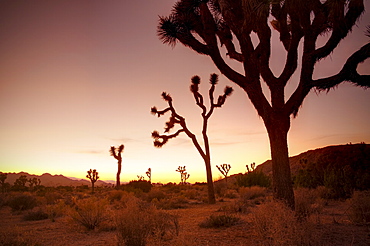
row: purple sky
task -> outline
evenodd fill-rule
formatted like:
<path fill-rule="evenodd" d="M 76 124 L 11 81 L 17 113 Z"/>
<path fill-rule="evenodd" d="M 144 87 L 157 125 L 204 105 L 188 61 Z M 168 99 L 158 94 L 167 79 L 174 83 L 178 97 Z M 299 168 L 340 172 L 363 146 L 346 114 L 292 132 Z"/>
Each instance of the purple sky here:
<path fill-rule="evenodd" d="M 24 171 L 36 174 L 49 173 L 83 178 L 89 168 L 97 168 L 103 180 L 114 179 L 117 167 L 115 159 L 108 152 L 110 146 L 124 144 L 125 148 L 121 181 L 135 180 L 137 175 L 144 175 L 149 166 L 153 172 L 153 182 L 178 182 L 180 178 L 176 170 L 178 166 L 186 166 L 190 177 L 189 182 L 205 181 L 205 169 L 202 159 L 188 138 L 184 135 L 170 141 L 161 149 L 153 148 L 151 133 L 154 129 L 162 132 L 167 116 L 158 119 L 150 114 L 150 107 L 165 108 L 166 104 L 160 97 L 161 91 L 171 93 L 177 112 L 186 117 L 190 129 L 196 134 L 200 134 L 200 112 L 189 90 L 190 79 L 194 74 L 202 78 L 201 90 L 207 93 L 209 74 L 219 72 L 208 57 L 200 55 L 178 44 L 174 49 L 161 43 L 156 35 L 158 15 L 168 15 L 175 1 L 171 0 L 151 1 L 80 1 L 36 0 L 32 1 L 4 0 L 0 2 L 0 137 L 0 172 L 15 172 Z M 331 145 L 361 142 L 370 142 L 370 100 L 369 91 L 342 83 L 338 88 L 329 92 L 316 94 L 313 90 L 304 102 L 297 118 L 293 119 L 289 137 L 290 154 L 295 155 L 310 149 Z M 268 138 L 263 123 L 243 91 L 221 75 L 216 94 L 221 94 L 226 84 L 236 89 L 222 108 L 216 110 L 210 120 L 209 134 L 211 143 L 214 178 L 220 174 L 214 166 L 226 163 L 232 164 L 231 174 L 246 171 L 245 165 L 254 162 L 259 164 L 270 158 Z M 315 78 L 335 74 L 341 67 L 346 58 L 370 39 L 363 34 L 370 21 L 369 14 L 365 12 L 351 34 L 335 51 L 330 57 L 320 62 L 316 68 Z M 285 55 L 274 34 L 271 64 L 274 72 L 280 73 Z M 359 73 L 370 72 L 370 61 L 360 64 Z M 291 93 L 296 84 L 297 73 L 289 84 L 287 94 Z M 365 1 L 366 9 L 370 9 L 369 1 Z"/>

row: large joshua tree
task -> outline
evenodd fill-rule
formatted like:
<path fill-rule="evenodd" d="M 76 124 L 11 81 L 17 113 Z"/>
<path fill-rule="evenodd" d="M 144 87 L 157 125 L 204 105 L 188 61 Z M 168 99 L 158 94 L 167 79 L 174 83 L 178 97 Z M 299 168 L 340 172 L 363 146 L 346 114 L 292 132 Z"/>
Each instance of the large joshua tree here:
<path fill-rule="evenodd" d="M 315 66 L 320 60 L 328 56 L 348 34 L 364 10 L 363 0 L 185 0 L 179 0 L 174 6 L 170 15 L 159 19 L 158 34 L 163 43 L 173 46 L 179 42 L 200 54 L 209 56 L 222 74 L 238 85 L 245 91 L 264 123 L 269 137 L 273 170 L 273 188 L 275 198 L 282 199 L 294 209 L 294 197 L 291 179 L 288 151 L 287 135 L 290 128 L 290 116 L 295 117 L 303 101 L 311 90 L 328 90 L 345 81 L 350 82 L 358 86 L 369 87 L 370 83 L 370 76 L 357 74 L 357 65 L 370 56 L 370 43 L 366 44 L 348 58 L 341 70 L 333 76 L 316 79 L 312 79 Z M 271 40 L 272 29 L 278 32 L 281 43 L 286 52 L 286 57 L 281 61 L 286 63 L 280 74 L 275 75 L 270 68 Z M 301 65 L 297 88 L 289 98 L 285 97 L 284 89 L 298 67 L 298 59 Z M 225 51 L 227 57 L 241 63 L 244 69 L 242 73 L 235 70 L 227 63 L 225 57 L 221 55 L 221 51 Z M 261 81 L 265 82 L 270 91 L 271 99 L 267 99 L 262 90 Z M 324 34 L 328 35 L 328 39 L 321 47 L 317 47 L 318 37 Z M 303 51 L 301 56 L 297 55 L 299 43 L 303 43 Z M 258 38 L 258 43 L 254 44 L 251 37 L 254 33 Z"/>
<path fill-rule="evenodd" d="M 194 97 L 196 104 L 201 108 L 202 112 L 201 114 L 203 119 L 202 135 L 204 146 L 204 150 L 201 146 L 197 139 L 196 135 L 190 131 L 186 124 L 185 118 L 177 113 L 173 105 L 171 96 L 165 92 L 161 93 L 163 98 L 169 105 L 166 109 L 159 111 L 156 107 L 152 107 L 151 110 L 152 114 L 161 116 L 168 112 L 172 113 L 167 123 L 166 121 L 165 133 L 167 134 L 160 135 L 158 131 L 153 131 L 152 136 L 154 139 L 154 146 L 161 148 L 169 139 L 177 137 L 183 131 L 191 140 L 205 162 L 208 191 L 208 203 L 215 203 L 215 198 L 212 175 L 210 147 L 209 140 L 207 135 L 208 121 L 214 110 L 216 108 L 222 107 L 227 97 L 232 94 L 233 88 L 226 86 L 224 90 L 224 94 L 219 96 L 216 103 L 214 99 L 214 92 L 218 79 L 218 74 L 211 74 L 210 81 L 211 86 L 209 92 L 210 105 L 208 109 L 205 105 L 203 97 L 199 92 L 200 77 L 196 76 L 192 77 L 190 89 Z M 181 128 L 172 134 L 168 134 L 177 123 Z"/>
<path fill-rule="evenodd" d="M 118 147 L 111 146 L 110 148 L 110 152 L 111 156 L 112 156 L 117 160 L 118 164 L 118 169 L 116 177 L 116 188 L 118 189 L 120 185 L 120 177 L 122 165 L 122 158 L 121 153 L 122 153 L 124 149 L 124 145 L 122 144 Z"/>

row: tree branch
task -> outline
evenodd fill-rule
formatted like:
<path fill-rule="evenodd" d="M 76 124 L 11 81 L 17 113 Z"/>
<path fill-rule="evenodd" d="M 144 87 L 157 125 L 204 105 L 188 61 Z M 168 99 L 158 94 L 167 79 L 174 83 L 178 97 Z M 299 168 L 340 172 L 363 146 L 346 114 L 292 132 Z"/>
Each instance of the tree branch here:
<path fill-rule="evenodd" d="M 348 81 L 358 86 L 369 88 L 370 86 L 370 75 L 362 75 L 358 74 L 357 69 L 358 65 L 363 62 L 370 57 L 370 43 L 368 43 L 360 48 L 360 49 L 350 56 L 339 73 L 333 76 L 312 81 L 312 86 L 321 91 L 322 90 L 329 90 L 344 81 Z"/>

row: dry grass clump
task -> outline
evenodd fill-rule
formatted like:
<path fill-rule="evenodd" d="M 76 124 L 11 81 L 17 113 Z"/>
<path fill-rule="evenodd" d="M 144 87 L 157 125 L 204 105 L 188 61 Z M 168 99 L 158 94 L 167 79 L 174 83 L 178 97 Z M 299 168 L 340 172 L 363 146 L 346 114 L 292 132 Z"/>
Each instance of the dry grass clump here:
<path fill-rule="evenodd" d="M 297 188 L 295 191 L 295 208 L 296 216 L 299 221 L 306 220 L 313 214 L 316 214 L 317 216 L 321 213 L 324 206 L 325 201 L 321 198 L 318 195 L 318 191 L 314 189 L 302 188 Z"/>
<path fill-rule="evenodd" d="M 147 239 L 150 235 L 160 239 L 169 239 L 178 234 L 179 226 L 177 217 L 156 209 L 153 205 L 144 202 L 138 199 L 133 199 L 126 203 L 126 207 L 116 212 L 116 224 L 118 241 L 118 245 L 142 246 L 146 245 Z"/>
<path fill-rule="evenodd" d="M 159 200 L 155 198 L 151 202 L 156 208 L 161 209 L 167 210 L 174 209 L 186 208 L 189 202 L 184 196 L 180 195 L 176 196 L 174 196 L 172 197 Z"/>
<path fill-rule="evenodd" d="M 101 223 L 107 219 L 106 209 L 108 202 L 104 199 L 100 199 L 100 200 L 95 197 L 91 197 L 83 200 L 76 201 L 76 206 L 70 211 L 70 215 L 73 220 L 78 224 L 83 226 L 89 230 L 93 230 L 98 227 Z"/>
<path fill-rule="evenodd" d="M 301 245 L 319 245 L 320 239 L 315 233 L 313 225 L 305 221 L 301 222 L 296 219 L 294 211 L 287 207 L 284 203 L 276 201 L 268 201 L 254 208 L 251 214 L 252 218 L 252 230 L 256 241 L 256 245 L 286 246 Z"/>
<path fill-rule="evenodd" d="M 225 208 L 223 209 L 226 211 L 245 213 L 248 213 L 250 210 L 250 208 L 262 203 L 265 200 L 268 193 L 267 189 L 263 187 L 255 186 L 251 186 L 253 187 L 240 187 L 238 191 L 239 195 L 239 199 L 233 202 Z"/>
<path fill-rule="evenodd" d="M 52 221 L 55 222 L 55 219 L 62 216 L 66 214 L 68 209 L 67 206 L 63 200 L 59 200 L 58 202 L 54 204 L 46 205 L 45 209 L 47 214 L 48 214 L 48 218 Z"/>
<path fill-rule="evenodd" d="M 217 215 L 213 214 L 198 225 L 202 228 L 214 228 L 229 227 L 234 225 L 240 222 L 240 218 L 230 214 L 228 214 L 224 213 L 226 214 Z"/>
<path fill-rule="evenodd" d="M 350 204 L 349 213 L 348 211 L 349 218 L 353 223 L 360 224 L 369 224 L 370 222 L 370 191 L 355 191 L 352 198 L 347 202 Z"/>

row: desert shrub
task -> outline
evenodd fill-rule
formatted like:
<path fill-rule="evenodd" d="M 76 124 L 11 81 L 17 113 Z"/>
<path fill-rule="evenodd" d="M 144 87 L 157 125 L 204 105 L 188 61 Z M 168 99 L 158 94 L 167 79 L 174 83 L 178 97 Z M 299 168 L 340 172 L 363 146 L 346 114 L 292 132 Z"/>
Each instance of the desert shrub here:
<path fill-rule="evenodd" d="M 230 204 L 222 208 L 223 211 L 237 212 L 240 213 L 246 213 L 250 212 L 250 208 L 262 203 L 266 198 L 268 194 L 267 189 L 262 187 L 256 186 L 252 186 L 254 187 L 240 187 L 238 190 L 239 195 L 239 199 L 238 199 L 234 201 Z"/>
<path fill-rule="evenodd" d="M 8 205 L 12 208 L 13 211 L 20 211 L 32 209 L 37 206 L 37 200 L 34 196 L 26 194 L 20 194 L 13 197 L 8 201 Z"/>
<path fill-rule="evenodd" d="M 253 186 L 270 187 L 271 182 L 269 176 L 265 175 L 262 171 L 253 171 L 247 173 L 236 176 L 236 185 L 239 187 L 249 187 Z"/>
<path fill-rule="evenodd" d="M 156 210 L 155 207 L 138 199 L 132 199 L 126 204 L 126 208 L 117 211 L 116 218 L 116 224 L 118 241 L 118 245 L 142 246 L 146 244 L 149 235 L 158 236 L 158 238 L 164 238 L 170 235 L 178 235 L 178 223 L 177 218 L 166 213 L 165 212 Z"/>
<path fill-rule="evenodd" d="M 320 239 L 315 233 L 313 226 L 307 222 L 298 222 L 293 211 L 282 202 L 274 201 L 269 201 L 254 208 L 251 214 L 252 218 L 251 228 L 252 232 L 255 236 L 255 245 L 285 245 L 319 245 Z"/>
<path fill-rule="evenodd" d="M 71 218 L 80 225 L 84 226 L 87 230 L 92 230 L 98 227 L 103 221 L 107 219 L 106 214 L 107 201 L 103 199 L 100 200 L 95 197 L 91 197 L 83 200 L 76 201 L 76 205 L 74 209 L 70 213 Z"/>
<path fill-rule="evenodd" d="M 186 208 L 188 203 L 188 200 L 183 196 L 174 196 L 170 198 L 161 199 L 161 200 L 154 199 L 151 201 L 153 205 L 158 208 L 167 210 L 174 209 Z"/>
<path fill-rule="evenodd" d="M 328 189 L 327 198 L 332 199 L 343 199 L 351 197 L 354 189 L 353 180 L 354 175 L 353 174 L 351 168 L 348 167 L 350 166 L 346 166 L 342 168 L 329 168 L 325 171 L 324 176 L 324 186 Z"/>
<path fill-rule="evenodd" d="M 227 189 L 224 194 L 225 199 L 226 198 L 233 199 L 238 197 L 238 192 L 236 190 L 232 189 Z"/>
<path fill-rule="evenodd" d="M 46 204 L 54 204 L 64 197 L 62 195 L 60 192 L 54 191 L 47 191 L 44 195 L 44 196 L 46 200 Z"/>
<path fill-rule="evenodd" d="M 370 223 L 370 191 L 365 191 L 359 192 L 361 191 L 355 191 L 353 197 L 347 202 L 350 204 L 349 213 L 348 211 L 349 218 L 353 223 L 366 224 Z"/>
<path fill-rule="evenodd" d="M 139 190 L 143 192 L 147 193 L 151 190 L 152 186 L 152 185 L 149 181 L 141 180 L 133 180 L 135 181 L 130 181 L 127 185 L 123 186 L 125 191 L 132 191 Z"/>
<path fill-rule="evenodd" d="M 238 193 L 239 191 L 240 199 L 242 199 L 244 201 L 251 200 L 262 197 L 266 197 L 267 195 L 267 189 L 259 186 L 254 186 L 250 187 L 243 187 L 239 188 Z"/>
<path fill-rule="evenodd" d="M 144 201 L 145 200 L 148 202 L 150 202 L 155 199 L 159 201 L 160 200 L 165 199 L 167 196 L 164 192 L 158 189 L 153 189 L 147 193 L 144 197 Z"/>
<path fill-rule="evenodd" d="M 188 187 L 190 188 L 181 191 L 181 193 L 185 198 L 193 200 L 197 200 L 201 199 L 202 195 L 200 191 L 198 189 L 194 188 L 191 186 Z"/>
<path fill-rule="evenodd" d="M 223 197 L 227 189 L 227 183 L 222 181 L 219 181 L 214 183 L 214 190 L 216 195 L 220 197 Z"/>
<path fill-rule="evenodd" d="M 122 190 L 111 190 L 113 191 L 109 191 L 108 196 L 108 201 L 112 203 L 116 201 L 120 201 L 122 198 L 127 192 Z"/>
<path fill-rule="evenodd" d="M 303 188 L 299 188 L 295 189 L 295 213 L 298 220 L 300 221 L 308 219 L 312 214 L 320 214 L 322 210 L 324 205 L 324 201 L 318 196 L 318 194 L 317 190 L 313 189 Z"/>
<path fill-rule="evenodd" d="M 26 221 L 35 221 L 48 219 L 48 214 L 42 210 L 40 209 L 37 210 L 28 212 L 28 213 L 23 216 L 23 219 Z"/>
<path fill-rule="evenodd" d="M 65 214 L 66 214 L 67 210 L 67 206 L 63 200 L 59 200 L 58 203 L 46 205 L 45 209 L 49 219 L 53 222 L 54 222 L 56 218 L 60 217 Z"/>
<path fill-rule="evenodd" d="M 225 214 L 227 213 L 221 215 L 217 215 L 213 214 L 198 225 L 203 228 L 212 228 L 229 227 L 234 225 L 240 222 L 240 218 L 232 215 L 230 214 Z"/>

